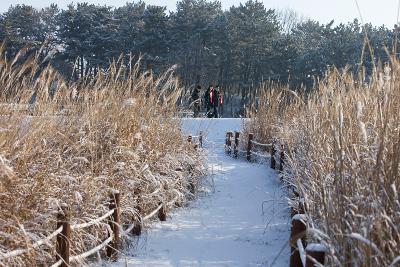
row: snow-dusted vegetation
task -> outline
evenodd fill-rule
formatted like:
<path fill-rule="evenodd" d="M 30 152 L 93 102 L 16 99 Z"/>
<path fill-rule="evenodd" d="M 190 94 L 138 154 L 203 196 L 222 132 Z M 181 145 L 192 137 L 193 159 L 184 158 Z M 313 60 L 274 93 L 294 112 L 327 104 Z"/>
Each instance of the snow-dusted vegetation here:
<path fill-rule="evenodd" d="M 225 132 L 233 130 L 240 130 L 242 119 L 184 119 L 183 128 L 186 133 L 197 134 L 201 129 L 206 137 L 204 144 L 207 152 L 207 164 L 210 176 L 203 182 L 198 199 L 187 207 L 176 210 L 166 222 L 158 223 L 139 239 L 135 239 L 133 248 L 124 250 L 118 263 L 110 266 L 159 266 L 202 266 L 206 267 L 219 266 L 289 266 L 290 250 L 288 245 L 290 222 L 285 190 L 283 190 L 276 172 L 264 164 L 251 164 L 243 159 L 234 159 L 224 153 Z"/>
<path fill-rule="evenodd" d="M 390 67 L 377 68 L 368 81 L 363 74 L 356 78 L 343 71 L 333 70 L 323 79 L 316 84 L 315 90 L 307 94 L 296 93 L 284 88 L 264 88 L 257 111 L 252 112 L 253 119 L 246 125 L 246 130 L 255 133 L 258 138 L 268 143 L 277 140 L 287 145 L 288 157 L 285 179 L 295 186 L 300 198 L 304 198 L 310 230 L 309 240 L 321 241 L 329 249 L 327 265 L 336 266 L 395 266 L 400 254 L 400 204 L 399 200 L 400 184 L 400 110 L 399 63 L 394 60 Z"/>
<path fill-rule="evenodd" d="M 117 189 L 121 194 L 121 223 L 123 227 L 137 221 L 140 216 L 147 214 L 160 204 L 176 199 L 178 206 L 192 197 L 191 190 L 203 173 L 202 155 L 187 142 L 180 129 L 180 120 L 175 118 L 176 111 L 175 104 L 180 94 L 177 81 L 169 71 L 156 78 L 150 73 L 139 73 L 139 64 L 115 62 L 104 72 L 98 72 L 96 77 L 75 82 L 67 82 L 51 67 L 39 68 L 34 57 L 17 65 L 18 57 L 13 61 L 6 61 L 0 51 L 0 98 L 1 104 L 0 115 L 0 266 L 41 266 L 55 263 L 55 239 L 46 241 L 39 248 L 20 253 L 13 250 L 30 248 L 34 242 L 44 238 L 56 230 L 56 221 L 60 206 L 65 205 L 69 207 L 71 223 L 83 223 L 108 213 L 109 193 Z M 72 255 L 78 255 L 93 248 L 107 238 L 106 221 L 81 230 L 73 230 L 70 246 Z"/>
<path fill-rule="evenodd" d="M 103 255 L 112 260 L 118 255 L 117 265 L 207 266 L 283 266 L 297 258 L 306 266 L 312 252 L 319 252 L 326 266 L 349 267 L 400 266 L 400 117 L 399 4 L 395 28 L 365 23 L 358 2 L 354 0 L 361 19 L 346 23 L 333 20 L 327 23 L 304 17 L 293 10 L 276 10 L 269 1 L 246 0 L 225 10 L 225 0 L 178 0 L 174 11 L 167 10 L 162 1 L 154 5 L 141 1 L 129 1 L 120 7 L 86 3 L 72 3 L 61 9 L 55 4 L 42 8 L 32 5 L 33 1 L 11 6 L 0 15 L 0 266 L 45 266 L 60 267 L 105 263 Z M 162 221 L 142 238 L 124 238 L 131 234 L 139 236 L 156 216 Z M 317 4 L 303 3 L 308 10 L 316 9 Z M 290 216 L 296 215 L 289 235 Z M 198 191 L 205 194 L 195 203 Z M 170 210 L 177 207 L 183 208 L 171 215 Z M 138 249 L 134 244 L 146 244 Z"/>

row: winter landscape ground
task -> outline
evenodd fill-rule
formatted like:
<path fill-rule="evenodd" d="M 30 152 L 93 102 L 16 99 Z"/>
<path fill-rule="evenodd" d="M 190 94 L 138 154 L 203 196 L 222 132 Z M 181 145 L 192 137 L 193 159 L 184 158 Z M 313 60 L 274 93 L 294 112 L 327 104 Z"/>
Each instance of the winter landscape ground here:
<path fill-rule="evenodd" d="M 125 251 L 119 262 L 111 266 L 284 266 L 288 266 L 289 254 L 288 240 L 290 227 L 288 207 L 276 172 L 264 165 L 258 164 L 251 164 L 242 159 L 234 159 L 224 154 L 224 142 L 225 132 L 231 130 L 240 130 L 242 119 L 185 119 L 183 123 L 184 133 L 196 135 L 201 130 L 206 132 L 205 150 L 207 154 L 207 163 L 211 176 L 205 181 L 198 199 L 191 203 L 187 207 L 176 209 L 170 216 L 166 222 L 157 222 L 142 236 L 137 240 L 133 240 L 137 244 L 131 249 Z"/>
<path fill-rule="evenodd" d="M 325 24 L 291 10 L 277 10 L 259 0 L 248 0 L 227 10 L 222 9 L 224 0 L 178 0 L 176 12 L 168 13 L 163 6 L 131 1 L 121 8 L 78 2 L 62 9 L 55 5 L 42 9 L 32 6 L 33 0 L 25 0 L 0 15 L 0 266 L 111 266 L 313 266 L 314 252 L 319 252 L 319 266 L 358 267 L 400 267 L 400 52 L 400 3 L 393 28 L 366 23 L 362 10 L 363 1 L 355 1 L 358 19 L 339 26 L 337 19 Z M 240 130 L 241 142 L 233 149 L 247 150 L 249 161 L 261 156 L 264 162 L 251 163 L 242 158 L 234 159 L 224 153 L 225 132 Z M 204 114 L 213 109 L 216 117 L 243 117 L 247 119 L 181 119 L 189 114 Z M 187 135 L 197 135 L 204 131 L 205 145 L 201 150 Z M 279 174 L 268 167 L 265 159 L 279 168 Z M 304 3 L 310 11 L 318 6 Z"/>

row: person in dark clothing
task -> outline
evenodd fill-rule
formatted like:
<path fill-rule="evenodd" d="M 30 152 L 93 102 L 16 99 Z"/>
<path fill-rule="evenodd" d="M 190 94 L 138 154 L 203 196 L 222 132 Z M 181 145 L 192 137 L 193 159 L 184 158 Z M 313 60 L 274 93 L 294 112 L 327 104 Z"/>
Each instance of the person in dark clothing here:
<path fill-rule="evenodd" d="M 213 91 L 213 87 L 211 84 L 207 89 L 204 96 L 204 100 L 206 112 L 206 116 L 209 118 L 211 118 L 213 114 L 212 112 L 211 91 Z"/>
<path fill-rule="evenodd" d="M 201 87 L 199 84 L 193 91 L 191 96 L 192 100 L 193 107 L 194 117 L 198 117 L 198 115 L 200 111 L 200 93 Z"/>
<path fill-rule="evenodd" d="M 210 95 L 212 107 L 213 109 L 213 116 L 214 118 L 218 118 L 219 116 L 218 110 L 219 104 L 219 95 L 217 89 L 212 88 Z"/>
<path fill-rule="evenodd" d="M 222 108 L 223 100 L 221 87 L 218 85 L 217 85 L 215 90 L 218 94 L 218 115 L 221 116 L 222 116 L 223 110 Z"/>

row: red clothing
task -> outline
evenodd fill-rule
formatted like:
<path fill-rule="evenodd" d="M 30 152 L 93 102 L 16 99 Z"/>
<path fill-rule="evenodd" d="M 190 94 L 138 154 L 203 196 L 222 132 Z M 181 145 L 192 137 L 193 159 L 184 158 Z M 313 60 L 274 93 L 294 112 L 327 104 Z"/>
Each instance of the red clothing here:
<path fill-rule="evenodd" d="M 223 103 L 222 92 L 220 88 L 217 93 L 218 95 L 218 101 L 219 105 L 222 105 Z M 215 89 L 211 90 L 210 91 L 210 103 L 213 104 L 213 100 L 214 94 Z"/>
<path fill-rule="evenodd" d="M 213 105 L 214 99 L 217 107 L 218 105 L 222 106 L 222 93 L 221 89 L 218 89 L 217 95 L 214 95 L 215 89 L 211 89 L 213 90 L 210 90 L 210 104 Z M 215 96 L 215 100 L 214 98 Z"/>

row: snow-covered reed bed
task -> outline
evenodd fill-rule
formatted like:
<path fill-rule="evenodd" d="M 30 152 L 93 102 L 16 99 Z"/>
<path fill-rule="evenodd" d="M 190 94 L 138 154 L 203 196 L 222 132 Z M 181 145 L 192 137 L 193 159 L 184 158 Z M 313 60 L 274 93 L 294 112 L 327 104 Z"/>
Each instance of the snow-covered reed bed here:
<path fill-rule="evenodd" d="M 138 64 L 123 64 L 122 60 L 112 63 L 108 71 L 99 71 L 94 78 L 67 83 L 52 67 L 40 68 L 33 57 L 23 64 L 4 61 L 4 55 L 0 54 L 0 138 L 0 259 L 2 254 L 17 249 L 26 248 L 36 241 L 43 238 L 56 229 L 56 215 L 61 204 L 67 204 L 71 211 L 71 223 L 82 223 L 107 213 L 109 195 L 112 190 L 121 191 L 122 223 L 129 224 L 138 218 L 139 212 L 144 215 L 156 208 L 160 202 L 167 202 L 177 198 L 180 205 L 192 196 L 190 190 L 204 172 L 201 153 L 189 146 L 180 129 L 180 120 L 173 117 L 177 112 L 175 104 L 180 95 L 179 83 L 170 70 L 158 77 L 154 77 L 151 72 L 140 73 Z M 42 266 L 55 262 L 55 240 L 48 244 L 17 257 L 0 260 L 0 266 Z M 88 229 L 73 232 L 71 243 L 71 255 L 77 255 L 92 248 L 107 238 L 107 229 L 99 224 Z"/>
<path fill-rule="evenodd" d="M 285 176 L 288 181 L 295 184 L 308 205 L 307 214 L 312 227 L 316 229 L 308 238 L 321 240 L 329 249 L 328 266 L 390 266 L 400 254 L 400 91 L 400 66 L 398 62 L 392 62 L 391 66 L 377 70 L 370 78 L 368 83 L 362 74 L 356 78 L 344 71 L 333 70 L 322 80 L 317 82 L 313 91 L 307 94 L 291 91 L 287 88 L 264 88 L 257 111 L 251 111 L 252 120 L 245 126 L 247 132 L 254 132 L 258 140 L 268 144 L 275 138 L 288 145 L 289 155 Z"/>

